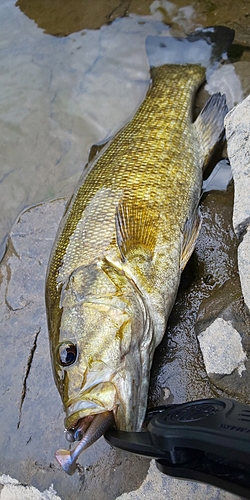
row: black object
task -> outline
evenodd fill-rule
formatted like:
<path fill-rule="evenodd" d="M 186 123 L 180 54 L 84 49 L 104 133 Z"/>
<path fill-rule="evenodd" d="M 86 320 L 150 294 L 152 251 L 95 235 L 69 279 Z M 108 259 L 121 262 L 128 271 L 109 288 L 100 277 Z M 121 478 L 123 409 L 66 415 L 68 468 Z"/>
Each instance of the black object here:
<path fill-rule="evenodd" d="M 154 458 L 157 466 L 160 471 L 167 475 L 209 483 L 244 497 L 250 500 L 250 407 L 233 400 L 223 398 L 198 400 L 182 404 L 168 405 L 148 410 L 147 417 L 147 430 L 143 432 L 128 432 L 109 429 L 105 434 L 105 439 L 113 446 L 143 456 Z"/>

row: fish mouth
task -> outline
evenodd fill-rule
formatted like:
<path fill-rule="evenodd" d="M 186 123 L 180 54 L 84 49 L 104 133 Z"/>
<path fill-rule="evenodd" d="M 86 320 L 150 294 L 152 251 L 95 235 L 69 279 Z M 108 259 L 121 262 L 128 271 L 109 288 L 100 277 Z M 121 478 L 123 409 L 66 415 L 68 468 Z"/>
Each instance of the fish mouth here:
<path fill-rule="evenodd" d="M 65 422 L 65 428 L 68 430 L 77 427 L 79 421 L 84 418 L 110 411 L 113 411 L 117 407 L 118 401 L 116 386 L 111 382 L 102 382 L 93 387 L 69 401 L 65 410 L 66 415 Z"/>
<path fill-rule="evenodd" d="M 68 431 L 69 429 L 77 427 L 79 421 L 103 412 L 109 409 L 95 403 L 84 400 L 79 400 L 68 406 L 70 407 L 66 410 L 65 427 Z M 111 411 L 114 408 L 110 408 Z"/>

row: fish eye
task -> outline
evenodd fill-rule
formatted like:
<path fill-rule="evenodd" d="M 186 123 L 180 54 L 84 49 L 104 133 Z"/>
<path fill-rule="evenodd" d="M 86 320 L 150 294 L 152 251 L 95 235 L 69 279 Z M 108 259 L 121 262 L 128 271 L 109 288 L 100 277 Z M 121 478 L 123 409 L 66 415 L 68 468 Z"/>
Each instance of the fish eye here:
<path fill-rule="evenodd" d="M 68 340 L 67 342 L 63 342 L 59 347 L 58 349 L 59 359 L 60 364 L 64 367 L 72 365 L 76 361 L 77 355 L 77 346 Z"/>

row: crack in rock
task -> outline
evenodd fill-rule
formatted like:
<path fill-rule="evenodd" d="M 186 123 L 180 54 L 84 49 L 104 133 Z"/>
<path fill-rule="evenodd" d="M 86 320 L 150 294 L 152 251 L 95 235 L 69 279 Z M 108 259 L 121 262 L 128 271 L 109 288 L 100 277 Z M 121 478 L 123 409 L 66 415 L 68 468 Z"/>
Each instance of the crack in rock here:
<path fill-rule="evenodd" d="M 111 22 L 113 21 L 115 17 L 125 17 L 130 7 L 130 0 L 120 0 L 120 1 L 119 5 L 118 5 L 112 9 L 110 13 L 106 16 L 109 22 Z M 122 10 L 122 12 L 118 12 L 121 10 Z"/>
<path fill-rule="evenodd" d="M 32 363 L 37 346 L 37 342 L 38 336 L 41 330 L 39 327 L 39 330 L 36 332 L 34 340 L 33 345 L 30 352 L 27 363 L 26 370 L 23 383 L 23 387 L 22 391 L 20 404 L 19 411 L 19 419 L 17 425 L 17 429 L 19 429 L 21 421 L 22 413 L 22 409 L 26 395 L 27 387 L 27 381 L 30 371 Z"/>

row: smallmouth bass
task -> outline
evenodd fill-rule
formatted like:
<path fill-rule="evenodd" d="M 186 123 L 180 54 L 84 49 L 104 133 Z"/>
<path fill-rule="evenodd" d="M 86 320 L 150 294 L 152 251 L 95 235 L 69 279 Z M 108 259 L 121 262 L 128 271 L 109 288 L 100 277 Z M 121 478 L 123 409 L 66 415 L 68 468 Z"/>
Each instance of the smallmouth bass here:
<path fill-rule="evenodd" d="M 156 346 L 161 342 L 178 289 L 181 273 L 193 250 L 200 228 L 199 202 L 202 183 L 202 172 L 215 146 L 224 134 L 224 118 L 227 111 L 225 97 L 215 93 L 208 101 L 196 120 L 192 123 L 192 106 L 195 93 L 205 79 L 206 67 L 196 62 L 198 44 L 202 41 L 202 48 L 208 48 L 210 62 L 219 57 L 233 41 L 233 31 L 223 27 L 201 29 L 190 35 L 188 49 L 183 50 L 184 64 L 173 64 L 173 48 L 180 45 L 180 40 L 168 37 L 149 37 L 148 52 L 152 56 L 163 50 L 167 60 L 160 65 L 151 64 L 151 87 L 144 101 L 133 118 L 91 161 L 83 173 L 76 190 L 66 209 L 51 253 L 46 282 L 46 301 L 52 363 L 55 381 L 62 399 L 66 415 L 65 424 L 69 441 L 82 439 L 73 452 L 59 450 L 55 457 L 69 475 L 75 473 L 77 457 L 113 423 L 121 430 L 140 430 L 146 411 L 151 364 Z M 155 50 L 150 43 L 150 39 L 157 38 Z"/>

